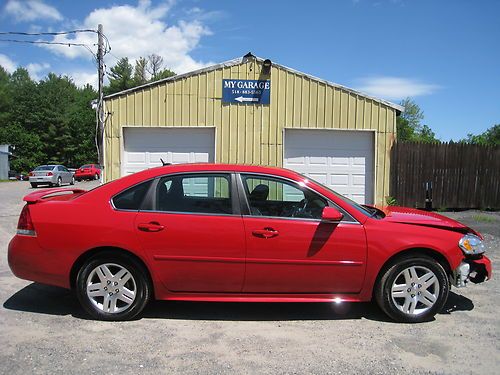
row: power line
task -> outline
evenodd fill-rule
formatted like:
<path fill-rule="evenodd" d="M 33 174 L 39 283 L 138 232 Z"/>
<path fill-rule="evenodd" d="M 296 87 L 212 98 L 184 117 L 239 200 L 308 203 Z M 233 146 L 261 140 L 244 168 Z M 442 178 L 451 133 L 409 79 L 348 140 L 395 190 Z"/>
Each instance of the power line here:
<path fill-rule="evenodd" d="M 74 30 L 59 32 L 16 32 L 10 31 L 4 32 L 0 32 L 0 35 L 21 35 L 32 36 L 51 35 L 53 36 L 58 35 L 64 35 L 88 32 L 98 33 L 98 31 L 97 30 L 89 29 L 77 29 L 79 30 Z"/>
<path fill-rule="evenodd" d="M 0 42 L 24 43 L 33 44 L 61 45 L 71 47 L 71 46 L 75 46 L 90 47 L 87 45 L 82 43 L 62 42 L 39 41 L 22 40 L 8 39 L 0 39 Z"/>

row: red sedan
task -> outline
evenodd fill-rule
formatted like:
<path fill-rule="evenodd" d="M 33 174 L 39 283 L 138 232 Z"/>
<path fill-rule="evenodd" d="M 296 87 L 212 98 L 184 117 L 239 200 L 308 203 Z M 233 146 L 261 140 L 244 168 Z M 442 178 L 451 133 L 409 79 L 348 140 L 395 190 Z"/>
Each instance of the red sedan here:
<path fill-rule="evenodd" d="M 75 171 L 75 175 L 74 176 L 77 182 L 78 181 L 85 180 L 85 179 L 92 180 L 92 179 L 97 180 L 100 178 L 101 172 L 100 166 L 95 164 L 88 164 L 82 166 Z"/>
<path fill-rule="evenodd" d="M 384 312 L 396 321 L 417 322 L 429 320 L 444 307 L 451 285 L 462 287 L 469 282 L 483 282 L 491 277 L 491 264 L 485 253 L 481 235 L 461 223 L 437 214 L 401 207 L 376 208 L 357 204 L 306 177 L 289 170 L 251 166 L 204 164 L 190 164 L 159 167 L 124 177 L 87 192 L 79 189 L 57 189 L 36 191 L 24 197 L 26 204 L 20 215 L 17 233 L 9 244 L 9 265 L 14 274 L 21 278 L 72 289 L 87 312 L 95 318 L 105 320 L 122 320 L 134 318 L 143 310 L 150 298 L 162 300 L 273 302 L 350 302 L 375 300 Z"/>

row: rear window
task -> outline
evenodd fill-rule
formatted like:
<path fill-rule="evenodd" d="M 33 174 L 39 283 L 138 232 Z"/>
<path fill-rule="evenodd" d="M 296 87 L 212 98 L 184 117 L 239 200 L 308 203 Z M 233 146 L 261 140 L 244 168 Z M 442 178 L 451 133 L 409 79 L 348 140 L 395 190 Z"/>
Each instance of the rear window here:
<path fill-rule="evenodd" d="M 54 166 L 52 165 L 45 165 L 43 166 L 39 166 L 34 169 L 36 171 L 53 170 Z"/>
<path fill-rule="evenodd" d="M 114 207 L 118 209 L 135 210 L 139 210 L 150 186 L 152 181 L 148 181 L 143 183 L 136 185 L 122 192 L 115 196 L 112 200 Z"/>
<path fill-rule="evenodd" d="M 92 168 L 92 165 L 83 165 L 83 166 L 79 168 L 83 169 L 88 168 Z"/>

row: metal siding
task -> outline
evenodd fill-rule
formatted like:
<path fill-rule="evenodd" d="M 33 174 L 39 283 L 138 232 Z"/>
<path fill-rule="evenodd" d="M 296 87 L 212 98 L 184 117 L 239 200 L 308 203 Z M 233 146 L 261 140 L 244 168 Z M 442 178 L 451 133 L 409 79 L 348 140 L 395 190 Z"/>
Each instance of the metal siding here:
<path fill-rule="evenodd" d="M 230 67 L 222 67 L 176 80 L 164 82 L 106 100 L 107 108 L 111 113 L 106 122 L 105 156 L 106 160 L 105 176 L 107 181 L 121 177 L 122 126 L 152 126 L 169 127 L 192 126 L 216 126 L 216 162 L 283 166 L 283 128 L 301 128 L 375 130 L 375 203 L 382 203 L 389 192 L 390 148 L 395 137 L 396 125 L 395 109 L 367 98 L 290 71 L 273 66 L 271 72 L 271 105 L 222 104 L 222 78 L 245 79 L 270 79 L 261 75 L 261 63 L 250 62 Z"/>

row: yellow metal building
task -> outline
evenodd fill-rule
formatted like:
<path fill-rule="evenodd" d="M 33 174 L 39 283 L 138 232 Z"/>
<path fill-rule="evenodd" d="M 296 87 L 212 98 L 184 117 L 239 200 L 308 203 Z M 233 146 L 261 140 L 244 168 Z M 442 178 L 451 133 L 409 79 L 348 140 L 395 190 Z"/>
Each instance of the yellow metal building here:
<path fill-rule="evenodd" d="M 106 118 L 104 140 L 105 181 L 109 181 L 143 169 L 161 165 L 160 158 L 167 162 L 201 162 L 238 163 L 285 167 L 305 174 L 329 186 L 335 190 L 361 203 L 382 203 L 389 192 L 390 150 L 395 139 L 396 117 L 402 110 L 400 106 L 309 75 L 272 62 L 266 69 L 263 59 L 248 55 L 247 56 L 110 95 L 105 98 Z M 246 102 L 223 102 L 223 80 L 260 80 L 269 82 L 270 98 L 269 104 Z"/>

